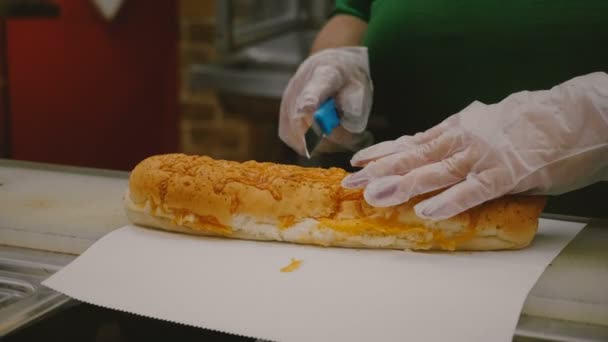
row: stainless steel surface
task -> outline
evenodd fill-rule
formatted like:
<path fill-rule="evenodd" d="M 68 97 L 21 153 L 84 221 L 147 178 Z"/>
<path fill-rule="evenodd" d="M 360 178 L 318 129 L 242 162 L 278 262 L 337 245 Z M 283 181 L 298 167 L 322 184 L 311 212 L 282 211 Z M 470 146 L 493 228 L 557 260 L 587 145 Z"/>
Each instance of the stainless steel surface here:
<path fill-rule="evenodd" d="M 77 303 L 61 294 L 42 286 L 41 282 L 53 273 L 73 260 L 77 255 L 50 252 L 13 246 L 0 245 L 0 337 L 46 317 L 51 314 L 59 314 L 59 309 Z M 19 178 L 25 178 L 24 182 L 28 182 L 25 174 L 35 172 L 64 175 L 66 177 L 79 177 L 86 176 L 110 179 L 124 183 L 130 173 L 118 171 L 67 166 L 12 160 L 0 159 L 0 169 L 7 168 L 18 170 Z M 89 222 L 85 219 L 77 222 L 71 222 L 67 215 L 59 217 L 50 217 L 53 209 L 45 206 L 33 206 L 30 212 L 30 217 L 47 215 L 47 222 L 55 220 L 63 221 L 66 227 L 72 225 L 76 228 L 82 228 L 86 225 L 99 225 L 99 222 Z M 26 231 L 24 227 L 4 226 L 0 223 L 0 243 L 7 243 L 9 234 L 20 232 L 26 234 L 24 242 L 32 242 L 33 232 Z M 0 177 L 0 200 L 11 201 L 20 200 L 13 193 L 7 194 L 2 189 L 10 185 L 4 177 Z M 100 210 L 100 217 L 105 217 L 110 221 L 111 213 L 101 205 Z M 63 194 L 57 193 L 51 195 L 68 198 L 70 191 Z M 3 215 L 0 221 L 10 221 L 10 218 Z M 5 214 L 22 215 L 15 212 L 10 212 Z M 43 237 L 45 234 L 36 234 L 36 237 Z M 85 229 L 78 229 L 84 233 Z M 73 184 L 72 188 L 79 185 Z"/>
<path fill-rule="evenodd" d="M 208 88 L 220 91 L 242 95 L 280 99 L 283 92 L 289 80 L 301 62 L 305 59 L 316 32 L 308 30 L 309 31 L 296 31 L 290 32 L 243 50 L 232 57 L 217 63 L 193 65 L 190 70 L 188 83 L 193 89 Z"/>
<path fill-rule="evenodd" d="M 608 328 L 608 247 L 608 221 L 596 219 L 590 221 L 569 245 L 565 247 L 546 269 L 530 292 L 521 312 L 526 315 L 585 324 L 593 324 Z M 578 217 L 570 220 L 582 221 Z M 569 218 L 561 216 L 562 221 Z M 553 215 L 542 215 L 551 217 Z"/>
<path fill-rule="evenodd" d="M 552 262 L 539 279 L 530 292 L 524 304 L 514 337 L 514 341 L 549 341 L 574 342 L 608 341 L 608 265 L 608 221 L 555 214 L 543 214 L 542 218 L 587 223 L 586 227 L 577 236 Z"/>
<path fill-rule="evenodd" d="M 217 15 L 216 20 L 217 25 L 216 32 L 216 43 L 219 53 L 225 57 L 237 50 L 249 45 L 271 37 L 287 30 L 294 29 L 300 21 L 298 17 L 299 0 L 286 0 L 279 2 L 272 0 L 216 0 Z"/>
<path fill-rule="evenodd" d="M 564 215 L 553 213 L 541 213 L 541 218 L 556 220 L 559 220 L 572 222 L 587 223 L 591 222 L 592 220 L 591 218 L 574 216 Z M 602 221 L 597 221 L 600 222 Z"/>
<path fill-rule="evenodd" d="M 105 169 L 92 168 L 63 165 L 28 161 L 8 159 L 4 159 L 0 158 L 0 167 L 5 167 L 18 168 L 26 170 L 36 170 L 58 172 L 72 174 L 117 178 L 122 179 L 127 179 L 130 173 L 125 171 L 121 171 Z"/>
<path fill-rule="evenodd" d="M 84 251 L 98 239 L 113 230 L 128 224 L 123 205 L 122 199 L 128 187 L 128 173 L 105 170 L 99 170 L 0 160 L 0 241 L 7 245 L 65 253 L 78 254 Z"/>
<path fill-rule="evenodd" d="M 218 51 L 225 59 L 244 48 L 271 39 L 286 32 L 304 28 L 311 29 L 318 29 L 325 20 L 333 7 L 334 0 L 284 0 L 279 2 L 274 0 L 216 0 L 216 44 Z"/>
<path fill-rule="evenodd" d="M 518 323 L 513 340 L 520 342 L 545 341 L 574 342 L 593 342 L 608 341 L 608 328 L 604 326 L 599 326 L 544 318 L 522 315 Z"/>
<path fill-rule="evenodd" d="M 325 0 L 302 1 L 296 0 L 278 2 L 270 0 L 233 0 L 229 1 L 217 0 L 217 24 L 216 41 L 221 58 L 219 62 L 192 66 L 189 72 L 189 85 L 194 89 L 207 88 L 238 95 L 279 99 L 289 80 L 299 65 L 309 54 L 312 43 L 319 28 L 333 8 L 333 1 Z"/>
<path fill-rule="evenodd" d="M 324 137 L 320 129 L 314 122 L 305 134 L 306 156 L 309 160 L 314 153 L 316 148 L 320 143 Z"/>
<path fill-rule="evenodd" d="M 75 258 L 75 256 L 65 255 L 5 246 L 0 246 L 0 337 L 4 336 L 11 332 L 47 315 L 71 300 L 67 297 L 40 285 L 42 281 Z"/>
<path fill-rule="evenodd" d="M 233 93 L 242 95 L 258 97 L 279 98 L 292 75 L 292 71 L 284 71 L 268 69 L 251 65 L 249 61 L 244 61 L 226 65 L 219 64 L 199 65 L 191 66 L 190 84 L 193 89 L 208 88 L 212 88 L 219 91 Z"/>
<path fill-rule="evenodd" d="M 608 223 L 604 221 L 550 214 L 543 214 L 543 218 L 575 221 L 588 224 L 586 228 L 567 246 L 545 271 L 533 288 L 525 302 L 514 339 L 522 341 L 594 341 L 605 340 L 606 332 L 608 328 L 608 293 L 605 289 L 608 281 Z M 13 251 L 10 258 L 1 258 L 0 263 L 0 271 L 15 270 L 15 266 L 51 264 L 41 268 L 46 271 L 20 271 L 19 278 L 11 271 L 12 290 L 5 292 L 28 298 L 29 302 L 24 300 L 25 306 L 36 304 L 42 314 L 50 312 L 66 299 L 57 294 L 52 295 L 42 292 L 41 298 L 31 294 L 31 288 L 37 288 L 35 284 L 60 266 L 63 262 L 67 263 L 70 257 L 59 258 L 59 262 L 42 261 L 29 252 L 22 254 Z M 78 168 L 16 161 L 0 160 L 0 166 L 21 168 L 27 172 L 31 170 L 41 170 L 74 175 L 76 187 L 78 176 L 87 175 L 114 178 L 116 183 L 124 183 L 128 176 L 126 172 Z M 65 221 L 66 230 L 80 228 L 88 222 L 73 222 Z M 109 220 L 112 213 L 106 209 L 99 209 L 99 220 Z M 4 266 L 7 259 L 12 260 L 8 266 Z M 114 197 L 108 197 L 107 201 L 115 201 Z M 35 309 L 33 315 L 21 317 L 36 317 Z M 23 283 L 24 276 L 28 283 Z"/>

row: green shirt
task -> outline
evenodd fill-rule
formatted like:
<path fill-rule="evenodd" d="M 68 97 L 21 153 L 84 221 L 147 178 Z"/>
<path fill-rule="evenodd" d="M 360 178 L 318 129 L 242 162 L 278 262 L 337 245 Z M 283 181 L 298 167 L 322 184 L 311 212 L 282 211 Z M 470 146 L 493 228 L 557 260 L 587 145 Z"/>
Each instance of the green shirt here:
<path fill-rule="evenodd" d="M 475 100 L 485 103 L 496 103 L 512 93 L 523 90 L 547 89 L 571 78 L 596 71 L 608 71 L 608 0 L 514 0 L 504 1 L 482 0 L 337 0 L 334 14 L 351 14 L 369 23 L 363 44 L 368 47 L 371 75 L 374 85 L 374 102 L 373 115 L 382 115 L 388 118 L 394 128 L 391 132 L 383 132 L 384 139 L 425 130 L 440 122 L 446 117 L 459 111 Z"/>
<path fill-rule="evenodd" d="M 378 141 L 423 131 L 437 124 L 450 115 L 458 112 L 475 100 L 488 104 L 498 102 L 514 92 L 525 90 L 547 89 L 574 77 L 597 71 L 608 72 L 608 0 L 510 0 L 506 1 L 486 0 L 337 0 L 334 14 L 351 14 L 369 23 L 363 44 L 368 47 L 371 75 L 374 85 L 374 102 L 372 116 L 382 115 L 390 121 L 389 129 L 373 133 Z M 608 192 L 608 182 L 602 182 L 586 188 L 550 199 L 547 211 L 583 216 L 608 217 L 603 199 Z"/>

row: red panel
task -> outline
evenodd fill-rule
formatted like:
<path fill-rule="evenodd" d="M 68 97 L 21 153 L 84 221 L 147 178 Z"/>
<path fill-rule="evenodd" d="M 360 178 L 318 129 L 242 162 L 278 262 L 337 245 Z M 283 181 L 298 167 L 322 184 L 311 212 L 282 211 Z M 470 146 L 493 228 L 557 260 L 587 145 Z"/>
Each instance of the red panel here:
<path fill-rule="evenodd" d="M 13 158 L 18 159 L 106 168 L 129 169 L 140 160 L 151 154 L 174 151 L 177 146 L 177 46 L 178 29 L 177 1 L 127 0 L 113 23 L 104 21 L 90 1 L 74 0 L 56 1 L 61 7 L 61 17 L 52 19 L 14 20 L 9 23 L 9 68 L 13 133 Z"/>

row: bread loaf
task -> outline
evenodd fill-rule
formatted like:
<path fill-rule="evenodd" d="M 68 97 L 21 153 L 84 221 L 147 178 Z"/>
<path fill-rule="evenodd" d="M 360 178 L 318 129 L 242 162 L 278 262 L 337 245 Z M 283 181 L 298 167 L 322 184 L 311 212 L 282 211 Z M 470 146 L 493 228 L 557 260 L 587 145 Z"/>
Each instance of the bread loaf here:
<path fill-rule="evenodd" d="M 194 234 L 253 240 L 281 241 L 294 243 L 359 248 L 379 248 L 429 250 L 493 250 L 522 248 L 530 244 L 537 231 L 539 216 L 545 204 L 544 196 L 507 196 L 487 202 L 449 219 L 434 222 L 417 217 L 412 209 L 414 205 L 430 195 L 420 196 L 398 206 L 383 208 L 372 207 L 365 202 L 362 191 L 341 187 L 341 181 L 348 173 L 338 168 L 322 169 L 251 161 L 242 163 L 181 154 L 157 155 L 146 159 L 134 168 L 130 176 L 129 189 L 125 197 L 125 205 L 128 217 L 135 224 L 158 229 Z"/>

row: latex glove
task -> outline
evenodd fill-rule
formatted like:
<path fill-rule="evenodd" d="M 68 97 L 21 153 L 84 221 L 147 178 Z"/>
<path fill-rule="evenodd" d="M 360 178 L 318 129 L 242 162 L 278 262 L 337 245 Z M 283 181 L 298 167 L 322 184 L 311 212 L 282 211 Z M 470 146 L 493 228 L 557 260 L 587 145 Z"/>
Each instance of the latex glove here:
<path fill-rule="evenodd" d="M 323 50 L 310 56 L 301 64 L 295 74 L 290 80 L 283 94 L 280 108 L 279 137 L 289 146 L 301 155 L 305 155 L 305 147 L 304 134 L 311 125 L 313 114 L 324 101 L 333 96 L 341 116 L 341 125 L 336 128 L 328 138 L 319 145 L 318 150 L 322 152 L 356 151 L 371 144 L 371 134 L 365 131 L 371 109 L 373 88 L 369 73 L 369 69 L 367 49 L 363 47 L 346 47 Z"/>
<path fill-rule="evenodd" d="M 365 187 L 364 198 L 373 206 L 391 206 L 404 202 L 417 195 L 448 188 L 414 206 L 416 214 L 422 218 L 438 220 L 448 218 L 481 203 L 506 194 L 522 193 L 531 194 L 561 194 L 608 178 L 608 75 L 604 73 L 593 73 L 570 80 L 549 90 L 515 93 L 497 104 L 487 105 L 476 102 L 426 132 L 375 145 L 357 153 L 351 161 L 354 166 L 368 166 L 342 180 L 343 185 L 350 188 Z"/>

